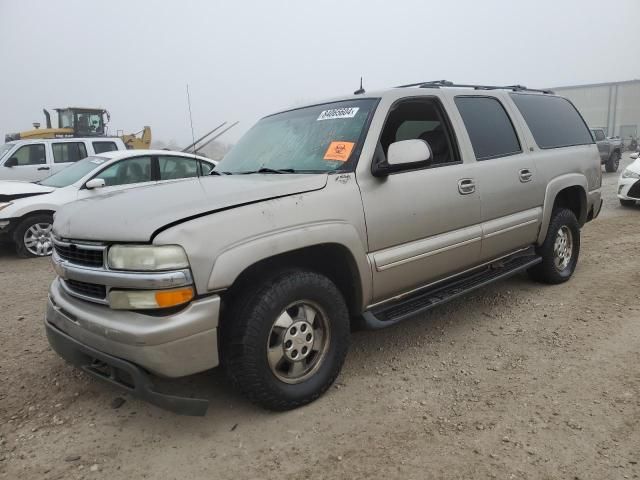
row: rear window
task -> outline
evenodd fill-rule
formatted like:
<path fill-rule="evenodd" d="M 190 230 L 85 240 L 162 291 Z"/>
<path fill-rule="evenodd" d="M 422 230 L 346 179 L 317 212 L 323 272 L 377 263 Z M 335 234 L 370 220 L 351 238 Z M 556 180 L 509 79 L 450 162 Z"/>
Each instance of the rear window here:
<path fill-rule="evenodd" d="M 117 146 L 115 142 L 106 142 L 102 141 L 100 142 L 93 142 L 93 147 L 96 154 L 104 153 L 105 152 L 114 151 L 118 150 Z"/>
<path fill-rule="evenodd" d="M 542 95 L 520 94 L 511 94 L 511 97 L 524 118 L 538 146 L 543 149 L 547 149 L 589 144 L 593 143 L 593 139 L 589 130 L 584 121 L 574 106 L 567 100 L 561 97 Z"/>
<path fill-rule="evenodd" d="M 521 152 L 520 143 L 510 119 L 502 105 L 497 99 L 490 97 L 461 97 L 454 98 L 456 105 L 462 117 L 471 141 L 476 159 L 481 160 L 503 157 Z"/>

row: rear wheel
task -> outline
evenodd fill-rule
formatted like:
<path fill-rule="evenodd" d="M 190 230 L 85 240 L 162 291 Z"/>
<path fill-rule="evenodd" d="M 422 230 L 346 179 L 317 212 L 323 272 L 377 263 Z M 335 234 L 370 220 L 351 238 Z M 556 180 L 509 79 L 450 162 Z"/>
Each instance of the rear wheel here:
<path fill-rule="evenodd" d="M 620 204 L 625 207 L 631 207 L 635 206 L 636 202 L 635 200 L 620 199 Z"/>
<path fill-rule="evenodd" d="M 620 152 L 616 151 L 612 152 L 607 161 L 605 164 L 605 170 L 610 173 L 615 172 L 618 170 L 620 160 L 621 156 Z"/>
<path fill-rule="evenodd" d="M 237 305 L 232 307 L 226 328 L 222 335 L 223 361 L 227 374 L 240 391 L 252 401 L 272 410 L 286 410 L 306 404 L 314 400 L 327 390 L 339 373 L 348 349 L 350 331 L 348 311 L 343 296 L 335 285 L 325 276 L 310 271 L 288 270 L 265 281 L 257 288 L 249 288 L 235 296 Z"/>
<path fill-rule="evenodd" d="M 51 255 L 53 246 L 52 247 L 51 233 L 53 221 L 53 216 L 50 214 L 37 214 L 25 218 L 17 225 L 13 236 L 17 254 L 24 258 L 46 256 Z"/>
<path fill-rule="evenodd" d="M 570 210 L 565 208 L 558 208 L 553 211 L 547 233 L 543 244 L 537 249 L 538 253 L 542 258 L 542 262 L 527 271 L 532 279 L 549 284 L 557 284 L 567 281 L 572 276 L 577 264 L 580 247 L 580 228 L 574 213 Z"/>

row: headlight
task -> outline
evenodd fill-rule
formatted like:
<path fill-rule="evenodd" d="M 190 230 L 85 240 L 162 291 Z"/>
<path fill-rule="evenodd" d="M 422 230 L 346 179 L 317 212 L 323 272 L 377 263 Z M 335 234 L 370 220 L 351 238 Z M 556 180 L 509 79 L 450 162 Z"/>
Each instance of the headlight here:
<path fill-rule="evenodd" d="M 635 178 L 640 179 L 640 174 L 632 171 L 628 168 L 624 170 L 622 174 L 622 178 Z"/>
<path fill-rule="evenodd" d="M 110 268 L 121 270 L 148 271 L 156 271 L 178 269 L 189 267 L 187 256 L 182 247 L 175 245 L 164 245 L 160 246 L 146 245 L 115 245 L 109 248 L 108 257 L 108 263 Z"/>
<path fill-rule="evenodd" d="M 13 202 L 0 202 L 0 210 L 2 210 L 7 207 L 13 204 L 11 203 Z"/>
<path fill-rule="evenodd" d="M 165 290 L 111 290 L 109 293 L 109 306 L 113 309 L 156 309 L 173 307 L 187 303 L 192 300 L 194 296 L 194 292 L 192 287 L 184 287 L 179 289 Z"/>

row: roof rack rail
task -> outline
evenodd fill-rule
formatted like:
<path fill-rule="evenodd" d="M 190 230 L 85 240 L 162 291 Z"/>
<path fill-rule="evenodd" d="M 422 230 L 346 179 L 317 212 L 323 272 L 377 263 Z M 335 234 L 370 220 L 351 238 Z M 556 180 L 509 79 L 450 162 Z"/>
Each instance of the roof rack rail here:
<path fill-rule="evenodd" d="M 490 85 L 459 84 L 458 84 L 445 80 L 438 80 L 436 81 L 431 81 L 408 84 L 398 86 L 395 88 L 406 88 L 410 87 L 427 88 L 455 87 L 462 88 L 471 88 L 477 90 L 504 90 L 519 91 L 534 92 L 548 94 L 553 94 L 553 90 L 543 89 L 531 89 L 521 85 L 494 86 Z"/>

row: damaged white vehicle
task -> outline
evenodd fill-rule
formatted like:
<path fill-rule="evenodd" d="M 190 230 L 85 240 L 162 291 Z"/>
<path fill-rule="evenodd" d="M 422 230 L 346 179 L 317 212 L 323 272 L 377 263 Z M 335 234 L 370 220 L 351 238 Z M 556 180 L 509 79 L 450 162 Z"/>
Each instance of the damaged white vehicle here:
<path fill-rule="evenodd" d="M 618 182 L 618 197 L 622 206 L 630 207 L 635 205 L 640 199 L 640 161 L 638 153 L 632 153 L 631 158 L 636 160 L 628 166 L 622 173 Z"/>
<path fill-rule="evenodd" d="M 63 205 L 78 200 L 92 198 L 98 195 L 114 194 L 120 190 L 204 175 L 208 175 L 217 163 L 207 158 L 185 153 L 159 150 L 127 150 L 107 152 L 80 160 L 61 171 L 37 183 L 14 181 L 0 181 L 0 241 L 10 242 L 14 244 L 19 255 L 25 257 L 48 256 L 53 251 L 50 236 L 54 212 Z"/>

